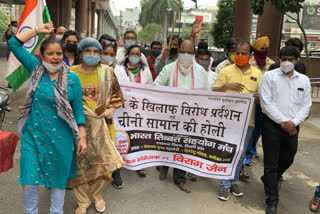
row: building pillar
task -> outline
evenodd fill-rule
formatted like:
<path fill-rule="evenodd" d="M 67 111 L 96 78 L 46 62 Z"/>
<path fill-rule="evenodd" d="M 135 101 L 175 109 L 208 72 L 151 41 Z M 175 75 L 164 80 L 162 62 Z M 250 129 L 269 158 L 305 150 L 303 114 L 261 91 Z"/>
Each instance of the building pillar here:
<path fill-rule="evenodd" d="M 235 13 L 234 20 L 233 33 L 233 37 L 247 41 L 250 41 L 252 22 L 252 16 L 253 18 L 251 7 L 251 0 L 236 0 Z"/>
<path fill-rule="evenodd" d="M 94 37 L 95 37 L 95 22 L 96 6 L 96 2 L 91 2 L 91 36 Z"/>
<path fill-rule="evenodd" d="M 276 8 L 272 6 L 270 1 L 266 1 L 268 2 L 265 2 L 264 11 L 263 15 L 258 18 L 256 39 L 257 38 L 264 36 L 268 36 L 270 40 L 269 55 L 269 56 L 273 57 L 278 56 L 281 39 L 282 24 L 283 20 L 283 16 Z"/>
<path fill-rule="evenodd" d="M 51 22 L 52 20 L 54 26 L 58 26 L 59 24 L 59 1 L 55 0 L 46 0 L 47 5 L 51 19 Z"/>
<path fill-rule="evenodd" d="M 88 36 L 88 0 L 78 0 L 76 6 L 76 27 L 75 25 L 76 30 L 79 33 L 81 38 L 84 38 Z"/>
<path fill-rule="evenodd" d="M 60 23 L 68 29 L 68 30 L 70 29 L 71 19 L 72 2 L 72 0 L 61 0 L 62 3 L 63 1 L 63 6 L 62 10 L 63 12 L 62 23 Z"/>
<path fill-rule="evenodd" d="M 102 10 L 98 10 L 97 13 L 98 13 L 97 28 L 97 38 L 99 39 L 101 35 L 101 28 L 102 22 L 101 24 L 102 16 Z"/>

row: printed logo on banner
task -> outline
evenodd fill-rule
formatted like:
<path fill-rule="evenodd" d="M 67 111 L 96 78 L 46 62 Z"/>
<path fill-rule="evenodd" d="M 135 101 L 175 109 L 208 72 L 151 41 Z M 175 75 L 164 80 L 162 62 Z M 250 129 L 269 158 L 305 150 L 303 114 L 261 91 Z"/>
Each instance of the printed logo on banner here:
<path fill-rule="evenodd" d="M 129 136 L 126 131 L 120 130 L 116 130 L 115 133 L 115 144 L 118 150 L 121 155 L 126 154 L 128 153 L 130 146 L 130 140 Z"/>
<path fill-rule="evenodd" d="M 33 38 L 24 43 L 23 46 L 27 49 L 33 48 L 36 42 L 37 38 L 38 37 L 33 37 Z M 30 26 L 25 26 L 21 28 L 18 33 L 19 33 L 32 29 Z"/>
<path fill-rule="evenodd" d="M 307 8 L 307 12 L 309 15 L 313 15 L 315 13 L 316 9 L 313 7 L 309 7 Z"/>

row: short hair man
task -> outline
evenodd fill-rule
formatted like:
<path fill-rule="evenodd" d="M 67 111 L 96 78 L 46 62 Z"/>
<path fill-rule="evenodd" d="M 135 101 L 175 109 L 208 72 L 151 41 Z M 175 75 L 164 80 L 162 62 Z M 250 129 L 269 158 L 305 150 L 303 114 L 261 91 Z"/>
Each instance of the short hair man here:
<path fill-rule="evenodd" d="M 162 44 L 158 41 L 153 41 L 150 46 L 151 52 L 151 56 L 149 56 L 148 55 L 147 60 L 152 76 L 154 81 L 156 79 L 157 75 L 155 72 L 154 66 L 156 58 L 161 54 L 162 46 Z"/>
<path fill-rule="evenodd" d="M 213 90 L 215 83 L 216 79 L 218 75 L 217 73 L 211 70 L 211 67 L 213 60 L 210 53 L 207 49 L 198 49 L 195 55 L 196 62 L 199 64 L 207 71 L 208 79 L 210 90 Z"/>
<path fill-rule="evenodd" d="M 239 41 L 236 47 L 235 56 L 235 64 L 229 66 L 225 68 L 219 73 L 214 89 L 214 91 L 233 93 L 249 93 L 253 95 L 257 102 L 258 98 L 258 86 L 260 79 L 262 75 L 261 71 L 260 71 L 249 64 L 249 58 L 251 57 L 252 49 L 251 45 L 245 41 Z M 246 151 L 254 126 L 254 108 L 253 108 L 250 121 L 245 140 L 245 144 L 238 163 L 236 163 L 236 168 L 235 175 L 234 179 L 220 181 L 220 190 L 218 195 L 218 199 L 225 201 L 229 200 L 228 194 L 230 189 L 231 193 L 238 197 L 243 196 L 243 194 L 238 187 L 236 183 L 239 178 L 240 170 L 241 170 Z"/>
<path fill-rule="evenodd" d="M 286 46 L 280 50 L 280 68 L 269 71 L 265 73 L 260 82 L 259 92 L 262 110 L 264 114 L 262 127 L 262 141 L 264 156 L 264 174 L 261 178 L 264 184 L 265 193 L 267 198 L 266 201 L 267 207 L 266 214 L 276 214 L 277 206 L 279 199 L 279 190 L 278 185 L 280 184 L 283 173 L 290 167 L 294 160 L 294 157 L 297 151 L 299 126 L 308 116 L 311 106 L 310 81 L 308 77 L 297 72 L 294 68 L 298 62 L 299 56 L 298 50 L 292 46 Z"/>
<path fill-rule="evenodd" d="M 117 51 L 116 58 L 116 64 L 119 65 L 123 64 L 125 60 L 128 48 L 132 46 L 137 44 L 137 36 L 136 32 L 132 30 L 129 30 L 124 33 L 124 43 L 125 47 L 119 47 Z M 148 63 L 146 58 L 144 54 L 142 52 L 141 54 L 141 62 L 146 66 L 148 66 Z"/>
<path fill-rule="evenodd" d="M 153 84 L 158 85 L 175 87 L 179 88 L 196 89 L 200 89 L 209 90 L 209 87 L 207 73 L 204 68 L 197 63 L 194 63 L 193 57 L 194 59 L 195 49 L 192 40 L 184 40 L 181 44 L 179 50 L 178 59 L 172 63 L 165 66 L 157 77 Z M 175 184 L 183 191 L 188 193 L 192 191 L 186 183 L 186 172 L 182 170 L 174 168 L 173 172 L 173 176 Z M 167 177 L 168 167 L 162 166 L 160 169 L 160 179 L 163 180 Z M 196 76 L 198 78 L 193 78 Z"/>
<path fill-rule="evenodd" d="M 226 43 L 225 52 L 225 57 L 219 58 L 215 63 L 216 69 L 215 67 L 215 72 L 218 73 L 223 69 L 228 66 L 234 64 L 234 57 L 237 45 L 238 45 L 239 40 L 237 39 L 232 38 Z"/>
<path fill-rule="evenodd" d="M 300 60 L 299 60 L 301 52 L 303 51 L 304 46 L 301 40 L 297 38 L 291 38 L 285 42 L 285 46 L 291 46 L 296 48 L 299 54 L 298 60 L 296 64 L 294 69 L 298 72 L 302 74 L 307 75 L 306 68 L 305 64 Z M 269 70 L 273 70 L 280 67 L 280 62 L 279 62 L 272 64 L 269 68 Z"/>
<path fill-rule="evenodd" d="M 163 53 L 159 56 L 157 58 L 155 62 L 154 69 L 155 67 L 155 72 L 158 76 L 161 71 L 162 71 L 163 67 L 175 61 L 178 57 L 179 47 L 181 44 L 182 40 L 177 35 L 173 35 L 172 37 L 172 41 L 171 42 L 170 47 L 166 47 L 163 51 Z M 170 35 L 167 39 L 167 46 L 169 46 L 170 39 Z"/>

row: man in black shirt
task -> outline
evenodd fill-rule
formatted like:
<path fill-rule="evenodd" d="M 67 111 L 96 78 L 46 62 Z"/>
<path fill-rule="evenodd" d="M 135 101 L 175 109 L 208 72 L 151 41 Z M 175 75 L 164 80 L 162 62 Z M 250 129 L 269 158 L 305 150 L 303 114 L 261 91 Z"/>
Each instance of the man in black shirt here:
<path fill-rule="evenodd" d="M 296 38 L 292 38 L 285 42 L 286 47 L 287 46 L 292 46 L 296 47 L 300 55 L 303 49 L 303 44 L 300 39 Z M 304 63 L 299 60 L 298 61 L 294 68 L 296 71 L 302 74 L 307 75 L 306 71 L 306 67 Z M 280 67 L 280 62 L 277 62 L 273 64 L 269 67 L 269 70 L 273 70 Z"/>

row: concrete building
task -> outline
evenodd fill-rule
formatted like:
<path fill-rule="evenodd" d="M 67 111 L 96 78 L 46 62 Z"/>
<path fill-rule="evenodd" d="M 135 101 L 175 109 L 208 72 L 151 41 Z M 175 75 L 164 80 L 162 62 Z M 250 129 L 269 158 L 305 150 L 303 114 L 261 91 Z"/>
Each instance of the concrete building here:
<path fill-rule="evenodd" d="M 103 34 L 107 33 L 117 38 L 118 34 L 118 25 L 116 20 L 114 17 L 109 5 L 109 0 L 46 0 L 47 5 L 50 13 L 51 18 L 55 26 L 62 25 L 69 29 L 73 29 L 79 32 L 80 36 L 83 38 L 89 36 L 94 37 L 98 37 Z M 0 0 L 0 3 L 10 5 L 24 5 L 26 0 Z"/>
<path fill-rule="evenodd" d="M 140 8 L 127 8 L 123 11 L 120 11 L 120 15 L 116 18 L 118 18 L 119 28 L 120 37 L 123 37 L 124 33 L 128 30 L 133 30 L 137 33 L 142 29 L 141 25 L 139 23 L 139 16 L 141 11 Z"/>

